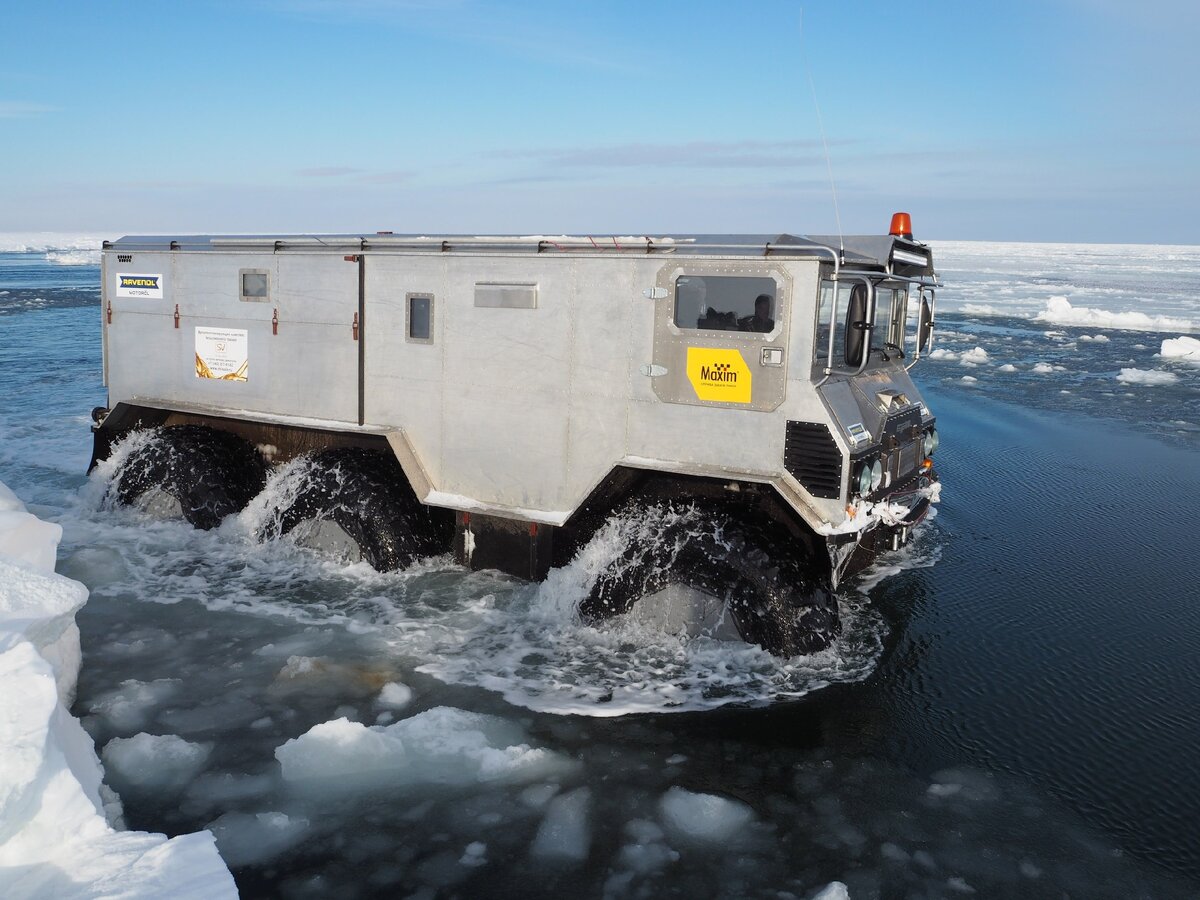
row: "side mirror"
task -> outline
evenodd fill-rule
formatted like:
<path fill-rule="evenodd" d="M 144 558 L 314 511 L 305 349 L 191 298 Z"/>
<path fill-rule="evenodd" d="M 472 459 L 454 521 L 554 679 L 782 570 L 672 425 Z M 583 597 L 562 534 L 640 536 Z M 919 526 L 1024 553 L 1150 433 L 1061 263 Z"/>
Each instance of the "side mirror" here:
<path fill-rule="evenodd" d="M 847 310 L 844 359 L 847 366 L 858 367 L 863 363 L 864 353 L 868 351 L 870 325 L 867 321 L 868 307 L 866 289 L 864 285 L 856 285 L 851 291 Z"/>
<path fill-rule="evenodd" d="M 923 352 L 928 344 L 934 327 L 934 323 L 928 297 L 922 296 L 917 335 L 919 351 Z"/>

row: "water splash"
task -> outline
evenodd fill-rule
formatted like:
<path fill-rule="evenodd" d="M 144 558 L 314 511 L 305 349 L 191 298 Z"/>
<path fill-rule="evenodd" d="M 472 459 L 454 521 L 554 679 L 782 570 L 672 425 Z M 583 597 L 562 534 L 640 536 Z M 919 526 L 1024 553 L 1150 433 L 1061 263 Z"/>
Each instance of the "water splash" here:
<path fill-rule="evenodd" d="M 628 547 L 658 533 L 668 520 L 685 522 L 687 534 L 705 529 L 719 538 L 719 525 L 690 509 L 665 506 L 613 516 L 566 566 L 552 570 L 543 584 L 529 584 L 492 572 L 468 572 L 443 557 L 424 561 L 401 572 L 379 573 L 364 563 L 348 564 L 299 548 L 287 537 L 260 543 L 259 538 L 296 494 L 311 463 L 303 457 L 274 468 L 264 489 L 240 515 L 228 517 L 219 529 L 202 533 L 180 522 L 150 520 L 137 510 L 112 507 L 111 485 L 128 456 L 155 439 L 153 432 L 136 432 L 116 446 L 111 457 L 100 463 L 82 492 L 72 527 L 74 544 L 109 547 L 123 562 L 100 590 L 137 600 L 170 603 L 191 600 L 212 609 L 291 619 L 301 624 L 375 632 L 392 656 L 446 683 L 478 687 L 499 693 L 510 704 L 548 713 L 601 716 L 705 710 L 733 704 L 754 706 L 803 696 L 832 683 L 857 681 L 871 673 L 881 652 L 887 626 L 862 592 L 839 598 L 842 634 L 823 652 L 783 660 L 751 644 L 710 635 L 687 636 L 625 614 L 594 623 L 584 622 L 577 611 L 601 572 L 624 558 Z"/>

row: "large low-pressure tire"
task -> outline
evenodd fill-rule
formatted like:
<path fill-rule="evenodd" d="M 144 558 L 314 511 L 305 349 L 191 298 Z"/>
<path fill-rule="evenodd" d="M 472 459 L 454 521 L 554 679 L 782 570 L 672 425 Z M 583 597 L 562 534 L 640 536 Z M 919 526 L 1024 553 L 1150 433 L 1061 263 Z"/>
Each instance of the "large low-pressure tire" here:
<path fill-rule="evenodd" d="M 206 530 L 216 527 L 226 516 L 239 511 L 261 490 L 265 482 L 265 465 L 258 451 L 244 439 L 230 433 L 199 425 L 175 425 L 160 428 L 128 455 L 114 477 L 111 490 L 119 503 L 141 507 L 161 516 L 181 516 L 195 527 Z"/>
<path fill-rule="evenodd" d="M 694 501 L 632 502 L 617 513 L 617 518 L 639 523 L 632 531 L 624 553 L 603 568 L 579 610 L 586 619 L 601 619 L 634 611 L 636 604 L 672 585 L 684 585 L 725 603 L 741 638 L 783 658 L 825 649 L 841 630 L 837 604 L 830 586 L 828 566 L 822 566 L 782 525 L 750 515 L 734 503 L 698 499 Z"/>
<path fill-rule="evenodd" d="M 359 557 L 381 572 L 408 567 L 417 560 L 445 552 L 449 547 L 451 522 L 421 504 L 411 489 L 397 460 L 392 454 L 359 448 L 332 448 L 316 452 L 303 459 L 283 502 L 260 530 L 259 537 L 267 541 L 292 532 L 299 542 L 345 556 Z"/>

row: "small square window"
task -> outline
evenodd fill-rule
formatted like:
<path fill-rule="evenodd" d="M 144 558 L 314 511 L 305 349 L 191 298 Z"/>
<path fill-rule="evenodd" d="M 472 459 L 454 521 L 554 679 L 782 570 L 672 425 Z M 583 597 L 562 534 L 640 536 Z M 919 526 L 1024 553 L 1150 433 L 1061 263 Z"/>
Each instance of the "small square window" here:
<path fill-rule="evenodd" d="M 266 302 L 269 298 L 269 273 L 265 270 L 242 270 L 240 274 L 241 282 L 241 300 L 252 302 Z"/>
<path fill-rule="evenodd" d="M 407 340 L 415 342 L 432 343 L 433 323 L 433 296 L 428 294 L 408 294 L 406 310 L 406 330 Z"/>

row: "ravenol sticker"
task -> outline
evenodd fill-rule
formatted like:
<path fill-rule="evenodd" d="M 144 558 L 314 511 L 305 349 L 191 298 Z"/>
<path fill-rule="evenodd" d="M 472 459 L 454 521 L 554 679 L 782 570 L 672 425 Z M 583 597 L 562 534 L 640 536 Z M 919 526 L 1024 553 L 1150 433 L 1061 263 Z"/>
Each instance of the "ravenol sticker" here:
<path fill-rule="evenodd" d="M 248 380 L 248 331 L 239 329 L 220 329 L 195 327 L 195 373 L 197 378 L 244 382 Z"/>
<path fill-rule="evenodd" d="M 163 277 L 161 273 L 155 274 L 138 274 L 116 273 L 116 297 L 151 299 L 163 299 Z"/>
<path fill-rule="evenodd" d="M 687 351 L 687 374 L 699 400 L 743 404 L 752 403 L 752 374 L 741 353 L 734 349 L 724 349 L 689 347 Z"/>

